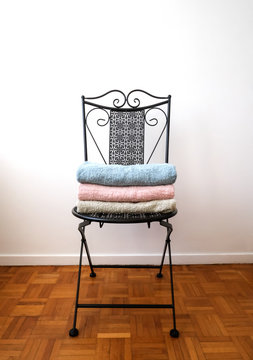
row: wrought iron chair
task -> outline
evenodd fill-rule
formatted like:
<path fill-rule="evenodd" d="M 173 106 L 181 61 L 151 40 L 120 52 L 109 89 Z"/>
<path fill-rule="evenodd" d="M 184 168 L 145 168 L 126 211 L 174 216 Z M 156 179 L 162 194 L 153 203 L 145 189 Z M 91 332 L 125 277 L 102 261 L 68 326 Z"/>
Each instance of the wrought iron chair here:
<path fill-rule="evenodd" d="M 171 308 L 173 315 L 173 327 L 170 332 L 171 337 L 178 338 L 179 332 L 176 328 L 175 308 L 170 240 L 170 236 L 173 230 L 172 226 L 169 222 L 168 219 L 176 215 L 177 210 L 167 213 L 114 214 L 96 213 L 78 213 L 76 206 L 72 211 L 73 215 L 81 219 L 78 229 L 81 234 L 81 244 L 76 296 L 73 327 L 69 332 L 70 337 L 74 337 L 78 335 L 78 329 L 76 328 L 77 316 L 77 312 L 79 308 Z M 104 163 L 125 165 L 149 163 L 155 152 L 158 148 L 161 138 L 165 138 L 165 162 L 168 163 L 169 159 L 169 139 L 171 96 L 164 97 L 154 96 L 142 90 L 134 90 L 125 95 L 122 91 L 116 90 L 112 90 L 100 96 L 94 97 L 82 97 L 83 123 L 84 151 L 84 161 L 88 160 L 88 147 L 89 142 L 93 144 L 92 154 L 96 148 L 97 152 L 101 157 Z M 171 296 L 171 304 L 83 304 L 79 303 L 79 292 L 81 276 L 83 251 L 83 245 L 85 248 L 91 272 L 89 277 L 97 277 L 94 268 L 112 267 L 139 268 L 158 268 L 157 278 L 161 278 L 164 261 L 167 248 L 168 247 Z M 160 265 L 93 265 L 89 251 L 85 234 L 85 228 L 93 222 L 98 222 L 101 228 L 104 223 L 119 223 L 124 224 L 147 223 L 150 228 L 150 222 L 159 221 L 160 225 L 166 228 L 167 232 Z M 109 149 L 107 157 L 98 145 L 98 140 L 94 132 L 93 126 L 100 128 L 108 128 L 109 138 Z M 153 130 L 159 123 L 163 124 L 149 154 L 146 150 L 148 128 Z"/>

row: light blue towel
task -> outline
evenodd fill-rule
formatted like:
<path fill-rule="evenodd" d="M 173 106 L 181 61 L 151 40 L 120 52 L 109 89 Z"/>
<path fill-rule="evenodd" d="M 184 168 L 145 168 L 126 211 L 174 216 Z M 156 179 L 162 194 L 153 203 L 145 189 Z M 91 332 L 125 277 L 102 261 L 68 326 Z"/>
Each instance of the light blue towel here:
<path fill-rule="evenodd" d="M 164 185 L 173 184 L 175 181 L 177 176 L 175 166 L 171 164 L 163 163 L 165 164 L 153 164 L 121 165 L 108 165 L 89 162 L 84 162 L 79 168 L 77 172 L 77 180 L 81 183 L 89 183 L 113 186 L 147 186 Z"/>

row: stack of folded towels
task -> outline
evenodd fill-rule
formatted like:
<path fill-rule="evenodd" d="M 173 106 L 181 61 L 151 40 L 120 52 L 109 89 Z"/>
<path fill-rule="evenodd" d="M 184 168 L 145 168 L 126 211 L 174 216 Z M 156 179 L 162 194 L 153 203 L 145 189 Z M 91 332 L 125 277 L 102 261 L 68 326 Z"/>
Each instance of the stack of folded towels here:
<path fill-rule="evenodd" d="M 94 163 L 86 161 L 79 168 L 77 172 L 77 179 L 80 184 L 79 187 L 77 209 L 78 213 L 152 213 L 163 212 L 167 213 L 176 210 L 176 202 L 174 198 L 174 188 L 173 184 L 177 176 L 174 165 L 165 163 L 161 164 L 113 165 L 109 165 Z"/>

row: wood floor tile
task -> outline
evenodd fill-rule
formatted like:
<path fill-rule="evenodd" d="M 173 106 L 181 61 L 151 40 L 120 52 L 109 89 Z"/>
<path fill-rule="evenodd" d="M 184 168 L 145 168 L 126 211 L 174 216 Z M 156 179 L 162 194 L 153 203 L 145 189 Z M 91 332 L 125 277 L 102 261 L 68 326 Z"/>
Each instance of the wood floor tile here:
<path fill-rule="evenodd" d="M 238 336 L 238 334 L 241 336 L 245 336 L 252 335 L 253 333 L 253 324 L 251 320 L 246 314 L 244 315 L 239 315 L 233 314 L 235 315 L 225 315 L 220 317 L 220 320 L 226 329 L 229 335 L 232 336 Z"/>
<path fill-rule="evenodd" d="M 139 315 L 131 316 L 130 319 L 131 329 L 131 333 L 133 337 L 138 337 L 149 338 L 151 339 L 156 337 L 163 336 L 163 332 L 162 325 L 159 318 L 157 316 L 148 314 L 147 313 L 143 315 Z"/>
<path fill-rule="evenodd" d="M 4 316 L 10 314 L 13 310 L 18 302 L 18 297 L 16 298 L 11 298 L 5 297 L 7 298 L 1 298 L 1 295 L 0 296 L 0 316 Z M 1 289 L 0 291 L 0 295 L 1 293 Z"/>
<path fill-rule="evenodd" d="M 32 338 L 36 338 L 40 339 L 45 338 L 56 339 L 63 338 L 67 334 L 67 330 L 66 325 L 67 325 L 66 321 L 62 320 L 38 320 L 30 336 Z"/>
<path fill-rule="evenodd" d="M 40 317 L 41 320 L 68 320 L 69 316 L 70 313 L 73 307 L 74 301 L 74 299 L 54 298 L 49 298 L 45 304 Z"/>
<path fill-rule="evenodd" d="M 152 342 L 150 341 L 145 340 L 142 338 L 137 338 L 136 340 L 132 340 L 132 349 L 133 359 L 136 360 L 167 360 L 168 356 L 167 347 L 163 337 L 154 337 Z"/>
<path fill-rule="evenodd" d="M 233 342 L 237 348 L 241 355 L 243 360 L 249 360 L 253 359 L 253 338 L 249 336 L 235 336 L 237 337 L 232 337 Z"/>
<path fill-rule="evenodd" d="M 11 313 L 10 315 L 13 316 L 40 316 L 44 308 L 44 305 L 38 304 L 40 305 L 22 305 L 18 304 L 20 305 L 16 305 L 14 309 Z"/>
<path fill-rule="evenodd" d="M 1 338 L 5 338 L 4 335 L 4 334 L 6 330 L 10 325 L 11 321 L 12 323 L 12 318 L 9 316 L 1 316 L 0 319 L 0 340 Z"/>
<path fill-rule="evenodd" d="M 82 339 L 82 341 L 80 342 L 75 342 L 73 346 L 73 342 L 65 343 L 67 342 L 62 342 L 62 343 L 59 350 L 58 355 L 55 359 L 59 360 L 60 359 L 71 359 L 75 360 L 77 359 L 92 360 L 96 358 L 96 349 L 97 345 L 95 340 L 86 339 Z"/>
<path fill-rule="evenodd" d="M 0 295 L 0 299 L 13 299 L 22 298 L 26 290 L 27 290 L 28 284 L 6 284 L 2 289 L 1 287 Z"/>
<path fill-rule="evenodd" d="M 50 359 L 54 344 L 54 340 L 48 339 L 28 339 L 25 347 L 20 358 L 20 360 L 48 360 Z"/>
<path fill-rule="evenodd" d="M 52 298 L 68 298 L 72 299 L 75 297 L 76 289 L 76 284 L 72 283 L 73 284 L 56 284 L 52 290 L 52 291 L 49 297 Z"/>
<path fill-rule="evenodd" d="M 26 316 L 27 317 L 23 317 L 19 316 L 21 317 L 9 317 L 10 321 L 10 322 L 7 328 L 6 326 L 5 332 L 2 334 L 2 338 L 11 339 L 11 338 L 15 339 L 25 339 L 29 338 L 33 330 L 37 323 L 38 319 L 39 318 L 34 316 L 30 317 Z"/>
<path fill-rule="evenodd" d="M 98 327 L 99 332 L 107 332 L 105 331 L 112 332 L 118 332 L 116 331 L 123 332 L 128 332 L 130 329 L 130 319 L 128 315 L 116 315 L 112 316 L 100 316 Z"/>
<path fill-rule="evenodd" d="M 10 357 L 17 358 L 21 356 L 22 356 L 26 342 L 26 340 L 14 339 L 8 340 L 10 339 L 0 339 L 0 359 L 8 358 Z"/>
<path fill-rule="evenodd" d="M 111 339 L 98 339 L 97 344 L 97 349 L 96 360 L 102 359 L 105 360 L 132 360 L 131 344 L 129 339 L 113 338 Z M 132 358 L 134 359 L 138 360 L 137 358 Z"/>
<path fill-rule="evenodd" d="M 55 284 L 58 280 L 59 276 L 60 275 L 56 273 L 50 274 L 51 273 L 47 274 L 39 273 L 34 276 L 31 282 L 31 284 Z"/>

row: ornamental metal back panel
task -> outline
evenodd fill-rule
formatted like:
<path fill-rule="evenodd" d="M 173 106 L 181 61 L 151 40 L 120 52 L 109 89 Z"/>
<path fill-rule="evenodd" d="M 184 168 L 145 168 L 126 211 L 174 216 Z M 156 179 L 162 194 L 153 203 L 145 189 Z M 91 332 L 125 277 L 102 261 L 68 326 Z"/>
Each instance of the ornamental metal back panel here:
<path fill-rule="evenodd" d="M 168 162 L 169 152 L 170 103 L 171 96 L 165 97 L 160 97 L 152 95 L 142 90 L 133 90 L 126 95 L 121 90 L 112 90 L 100 96 L 94 97 L 86 97 L 82 96 L 83 110 L 84 151 L 84 159 L 88 161 L 87 136 L 88 134 L 93 143 L 104 163 L 127 165 L 149 163 L 162 137 L 165 136 L 165 162 Z M 153 141 L 147 140 L 147 133 L 153 137 Z M 108 144 L 106 151 L 102 148 L 104 144 Z M 98 133 L 102 130 L 102 136 L 100 136 L 100 143 Z M 158 134 L 153 130 L 159 127 Z M 106 133 L 109 138 L 105 139 Z"/>
<path fill-rule="evenodd" d="M 144 164 L 144 130 L 145 114 L 144 110 L 138 111 L 125 111 L 121 112 L 112 110 L 110 113 L 110 124 L 109 147 L 109 163 L 112 164 L 128 165 L 139 164 Z"/>

